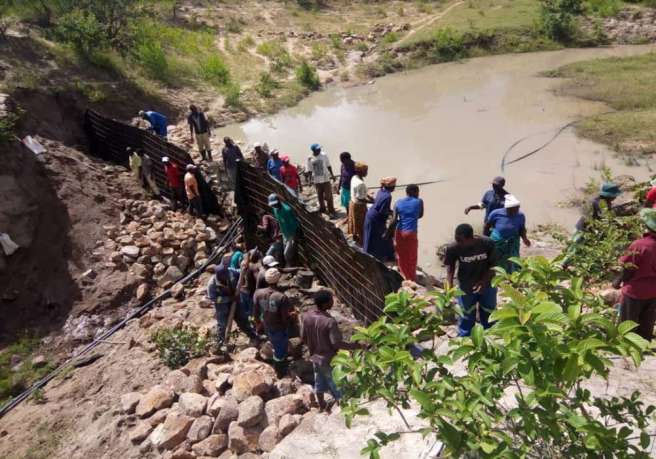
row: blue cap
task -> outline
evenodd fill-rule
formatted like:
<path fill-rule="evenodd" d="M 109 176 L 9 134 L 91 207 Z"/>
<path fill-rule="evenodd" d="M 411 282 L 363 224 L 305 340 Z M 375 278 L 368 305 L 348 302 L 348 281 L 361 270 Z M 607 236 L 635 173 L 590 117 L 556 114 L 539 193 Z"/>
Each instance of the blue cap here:
<path fill-rule="evenodd" d="M 315 143 L 311 145 L 310 148 L 313 151 L 319 150 L 321 149 L 321 145 Z"/>
<path fill-rule="evenodd" d="M 607 182 L 602 185 L 599 195 L 602 197 L 610 198 L 614 198 L 620 195 L 621 193 L 619 186 L 611 182 Z"/>

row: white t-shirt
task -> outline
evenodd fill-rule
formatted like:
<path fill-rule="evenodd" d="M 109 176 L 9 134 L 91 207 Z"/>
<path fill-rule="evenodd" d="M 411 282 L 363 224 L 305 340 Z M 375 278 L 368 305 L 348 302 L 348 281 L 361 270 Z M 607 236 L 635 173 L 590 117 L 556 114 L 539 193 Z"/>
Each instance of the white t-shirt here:
<path fill-rule="evenodd" d="M 351 201 L 355 203 L 365 201 L 367 196 L 367 187 L 364 181 L 358 176 L 354 175 L 351 180 Z"/>
<path fill-rule="evenodd" d="M 309 155 L 307 163 L 307 170 L 312 172 L 312 178 L 314 184 L 319 184 L 331 181 L 331 178 L 329 168 L 331 166 L 328 157 L 323 152 L 318 155 Z"/>

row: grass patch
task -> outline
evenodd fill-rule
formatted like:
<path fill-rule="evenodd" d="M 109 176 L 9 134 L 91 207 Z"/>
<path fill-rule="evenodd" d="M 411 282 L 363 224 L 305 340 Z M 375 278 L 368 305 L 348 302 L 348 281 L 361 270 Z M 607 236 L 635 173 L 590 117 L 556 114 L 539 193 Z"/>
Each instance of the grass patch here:
<path fill-rule="evenodd" d="M 39 342 L 37 338 L 27 336 L 23 336 L 16 342 L 7 347 L 0 352 L 0 404 L 3 404 L 26 389 L 33 383 L 44 376 L 54 368 L 54 363 L 48 363 L 38 368 L 34 367 L 31 362 L 32 353 L 37 349 Z M 12 356 L 18 356 L 21 362 L 16 371 L 12 370 Z"/>
<path fill-rule="evenodd" d="M 604 114 L 589 118 L 577 126 L 579 133 L 588 138 L 610 145 L 622 154 L 651 154 L 656 153 L 656 88 L 656 52 L 631 57 L 598 59 L 571 64 L 548 74 L 552 76 L 569 78 L 569 81 L 563 84 L 561 91 L 566 94 L 586 99 L 604 102 L 617 111 L 617 113 Z"/>

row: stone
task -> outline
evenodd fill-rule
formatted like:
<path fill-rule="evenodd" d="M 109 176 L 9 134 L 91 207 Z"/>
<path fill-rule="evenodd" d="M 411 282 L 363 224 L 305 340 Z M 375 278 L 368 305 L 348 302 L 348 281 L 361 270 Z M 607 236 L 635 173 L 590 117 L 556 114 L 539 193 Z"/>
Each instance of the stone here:
<path fill-rule="evenodd" d="M 219 393 L 216 387 L 214 382 L 210 380 L 203 380 L 202 383 L 203 388 L 203 392 L 202 393 L 211 397 Z"/>
<path fill-rule="evenodd" d="M 171 454 L 170 459 L 198 459 L 195 457 L 197 456 L 183 448 L 180 448 Z"/>
<path fill-rule="evenodd" d="M 160 276 L 164 274 L 166 272 L 167 266 L 162 263 L 158 263 L 154 266 L 153 271 L 156 276 Z"/>
<path fill-rule="evenodd" d="M 136 408 L 135 412 L 138 417 L 143 418 L 148 417 L 156 411 L 161 409 L 170 407 L 174 400 L 175 396 L 174 392 L 161 386 L 155 386 L 141 398 Z"/>
<path fill-rule="evenodd" d="M 258 349 L 255 347 L 250 347 L 243 350 L 237 355 L 236 360 L 241 362 L 248 361 L 253 361 L 257 360 L 258 353 Z"/>
<path fill-rule="evenodd" d="M 265 428 L 260 435 L 258 441 L 258 446 L 262 451 L 269 452 L 273 450 L 280 439 L 279 432 L 277 426 L 272 425 Z"/>
<path fill-rule="evenodd" d="M 179 279 L 183 277 L 183 274 L 178 267 L 173 265 L 168 267 L 160 279 L 158 279 L 158 284 L 163 286 L 167 282 L 175 282 Z"/>
<path fill-rule="evenodd" d="M 122 255 L 130 258 L 135 259 L 139 256 L 140 250 L 140 248 L 134 245 L 127 245 L 122 247 L 120 251 Z"/>
<path fill-rule="evenodd" d="M 284 378 L 275 382 L 275 386 L 276 392 L 278 397 L 293 394 L 296 389 L 294 382 L 289 378 Z"/>
<path fill-rule="evenodd" d="M 196 443 L 203 440 L 209 436 L 212 430 L 213 425 L 213 421 L 211 417 L 205 415 L 196 419 L 191 426 L 187 434 L 187 439 L 192 443 Z"/>
<path fill-rule="evenodd" d="M 149 437 L 154 447 L 163 450 L 169 450 L 174 448 L 178 445 L 183 442 L 193 422 L 193 418 L 187 416 L 179 412 L 171 411 L 164 422 L 156 427 Z"/>
<path fill-rule="evenodd" d="M 312 386 L 308 384 L 303 384 L 297 389 L 296 394 L 297 397 L 301 398 L 303 405 L 305 410 L 309 410 L 316 405 L 315 400 L 315 396 L 314 391 Z"/>
<path fill-rule="evenodd" d="M 178 394 L 187 392 L 196 393 L 201 393 L 203 390 L 202 380 L 196 375 L 189 375 L 181 370 L 172 370 L 166 377 L 162 385 L 171 389 Z"/>
<path fill-rule="evenodd" d="M 192 451 L 199 456 L 217 457 L 224 451 L 225 451 L 228 445 L 228 436 L 224 434 L 215 434 L 210 436 L 198 443 L 192 446 Z"/>
<path fill-rule="evenodd" d="M 248 398 L 239 404 L 239 412 L 237 421 L 240 426 L 245 427 L 251 427 L 260 423 L 264 415 L 264 402 L 262 398 L 255 395 Z"/>
<path fill-rule="evenodd" d="M 234 453 L 241 454 L 251 451 L 255 451 L 258 446 L 258 442 L 260 431 L 260 429 L 252 428 L 247 428 L 239 426 L 237 422 L 232 422 L 229 427 L 228 432 L 228 437 L 229 441 L 228 446 Z"/>
<path fill-rule="evenodd" d="M 612 306 L 616 305 L 616 304 L 620 303 L 621 297 L 621 291 L 614 289 L 604 289 L 599 292 L 599 294 L 607 305 Z"/>
<path fill-rule="evenodd" d="M 280 419 L 278 425 L 278 431 L 281 438 L 287 435 L 293 431 L 299 424 L 301 420 L 301 415 L 296 415 L 284 414 Z"/>
<path fill-rule="evenodd" d="M 160 410 L 155 413 L 149 418 L 148 417 L 148 422 L 154 427 L 164 422 L 170 411 L 170 409 L 162 409 L 164 410 Z"/>
<path fill-rule="evenodd" d="M 226 392 L 232 385 L 233 381 L 233 376 L 229 373 L 219 373 L 216 378 L 214 383 L 217 391 L 222 394 Z"/>
<path fill-rule="evenodd" d="M 231 397 L 221 398 L 217 403 L 219 406 L 219 410 L 214 423 L 213 433 L 217 433 L 226 432 L 228 429 L 230 424 L 238 419 L 239 409 L 237 400 Z"/>
<path fill-rule="evenodd" d="M 122 395 L 120 401 L 121 407 L 121 411 L 126 414 L 131 414 L 135 413 L 135 410 L 141 399 L 141 394 L 136 392 L 127 393 Z"/>
<path fill-rule="evenodd" d="M 288 355 L 294 359 L 298 359 L 302 358 L 303 353 L 302 342 L 301 338 L 297 337 L 289 338 L 288 345 Z"/>
<path fill-rule="evenodd" d="M 140 422 L 135 428 L 130 431 L 129 436 L 130 441 L 134 444 L 138 444 L 147 438 L 149 434 L 153 431 L 154 427 L 150 423 L 146 422 Z"/>
<path fill-rule="evenodd" d="M 286 414 L 297 414 L 303 411 L 303 399 L 296 394 L 293 394 L 270 400 L 265 404 L 265 412 L 268 425 L 277 425 L 280 418 Z"/>
<path fill-rule="evenodd" d="M 207 363 L 207 378 L 211 380 L 216 380 L 220 374 L 225 373 L 233 374 L 233 365 L 229 363 L 223 364 Z"/>
<path fill-rule="evenodd" d="M 179 283 L 172 286 L 171 291 L 171 296 L 174 298 L 179 299 L 183 299 L 184 297 L 184 285 L 181 283 Z"/>
<path fill-rule="evenodd" d="M 137 301 L 141 302 L 145 301 L 149 293 L 150 288 L 148 283 L 143 283 L 138 286 L 136 293 L 136 297 Z"/>
<path fill-rule="evenodd" d="M 265 396 L 272 387 L 274 380 L 272 376 L 258 370 L 250 370 L 248 371 L 241 372 L 233 376 L 233 386 L 232 390 L 234 396 L 238 401 L 242 401 L 252 395 L 256 395 Z"/>
<path fill-rule="evenodd" d="M 181 394 L 178 399 L 179 409 L 185 414 L 189 416 L 197 417 L 201 416 L 204 412 L 207 404 L 208 398 L 204 396 L 197 393 L 186 392 Z"/>
<path fill-rule="evenodd" d="M 47 363 L 47 359 L 42 355 L 38 355 L 32 359 L 31 363 L 33 368 L 39 368 L 44 367 Z"/>

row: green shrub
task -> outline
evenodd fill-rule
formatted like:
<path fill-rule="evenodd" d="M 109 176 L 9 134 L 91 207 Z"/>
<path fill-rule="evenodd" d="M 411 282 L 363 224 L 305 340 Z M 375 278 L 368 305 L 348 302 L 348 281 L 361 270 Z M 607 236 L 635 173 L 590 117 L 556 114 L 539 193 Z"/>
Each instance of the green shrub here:
<path fill-rule="evenodd" d="M 240 85 L 236 82 L 231 82 L 223 87 L 223 92 L 225 99 L 225 103 L 228 107 L 235 108 L 239 108 L 242 106 L 241 97 L 241 90 Z"/>
<path fill-rule="evenodd" d="M 226 31 L 230 33 L 236 34 L 240 33 L 243 29 L 243 24 L 242 20 L 238 19 L 239 18 L 229 17 L 226 23 Z"/>
<path fill-rule="evenodd" d="M 319 60 L 323 58 L 327 55 L 328 51 L 326 45 L 320 42 L 317 42 L 312 45 L 311 49 L 312 59 L 317 60 Z"/>
<path fill-rule="evenodd" d="M 153 79 L 165 82 L 169 80 L 169 63 L 165 51 L 159 43 L 153 42 L 143 42 L 135 49 L 135 58 L 144 70 L 147 76 Z"/>
<path fill-rule="evenodd" d="M 241 52 L 242 52 L 246 51 L 254 46 L 255 46 L 255 41 L 251 35 L 246 35 L 244 38 L 239 41 L 237 45 L 237 49 Z"/>
<path fill-rule="evenodd" d="M 586 0 L 586 6 L 589 11 L 603 17 L 609 17 L 617 15 L 622 8 L 623 4 L 620 0 Z"/>
<path fill-rule="evenodd" d="M 151 337 L 158 350 L 160 358 L 169 368 L 175 369 L 183 366 L 194 358 L 200 357 L 207 354 L 209 346 L 208 337 L 200 334 L 197 328 L 193 327 L 180 327 L 169 329 L 164 328 L 156 331 Z"/>
<path fill-rule="evenodd" d="M 202 59 L 199 63 L 199 72 L 201 77 L 207 82 L 215 86 L 223 86 L 230 82 L 230 73 L 228 68 L 222 58 L 218 54 L 214 54 Z"/>
<path fill-rule="evenodd" d="M 257 93 L 262 97 L 268 98 L 273 96 L 273 91 L 279 88 L 280 86 L 279 82 L 277 81 L 268 73 L 262 72 L 260 76 L 259 80 L 255 87 Z"/>
<path fill-rule="evenodd" d="M 450 28 L 444 28 L 436 31 L 430 44 L 432 55 L 440 61 L 450 61 L 459 59 L 465 56 L 466 52 L 463 35 Z"/>
<path fill-rule="evenodd" d="M 9 113 L 5 116 L 0 118 L 0 144 L 6 143 L 14 140 L 16 124 L 18 120 L 18 116 L 13 113 Z"/>
<path fill-rule="evenodd" d="M 355 415 L 368 415 L 365 402 L 381 398 L 392 411 L 417 406 L 422 424 L 415 432 L 436 437 L 444 443 L 441 457 L 514 458 L 574 458 L 649 457 L 651 417 L 656 408 L 644 405 L 638 392 L 625 396 L 594 393 L 585 386 L 591 378 L 607 379 L 615 358 L 630 358 L 637 367 L 650 344 L 631 330 L 637 325 L 632 322 L 616 323 L 613 310 L 606 307 L 602 298 L 585 290 L 583 280 L 564 271 L 558 264 L 541 257 L 520 259 L 521 270 L 510 275 L 501 272 L 494 281 L 507 301 L 499 305 L 489 318 L 497 323 L 487 331 L 477 324 L 469 337 L 452 341 L 446 353 L 436 352 L 439 343 L 433 337 L 443 334 L 444 317 L 460 292 L 453 290 L 435 293 L 432 306 L 404 292 L 387 296 L 384 316 L 366 328 L 362 328 L 351 338 L 368 348 L 348 353 L 342 350 L 333 361 L 335 379 L 345 395 L 341 407 L 348 426 Z M 403 431 L 375 432 L 361 452 L 378 459 L 380 447 L 397 440 Z M 429 343 L 417 361 L 412 357 L 409 348 L 423 342 Z"/>
<path fill-rule="evenodd" d="M 321 87 L 321 83 L 318 75 L 315 68 L 306 61 L 302 61 L 300 65 L 296 68 L 296 80 L 303 86 L 311 90 L 317 90 Z"/>
<path fill-rule="evenodd" d="M 577 32 L 576 16 L 582 14 L 584 10 L 583 0 L 541 0 L 541 23 L 544 33 L 550 38 L 554 40 L 567 43 L 575 39 Z"/>
<path fill-rule="evenodd" d="M 272 70 L 278 73 L 283 73 L 293 65 L 292 59 L 282 42 L 275 40 L 273 41 L 263 42 L 256 48 L 256 52 L 266 57 L 271 61 L 270 64 Z"/>
<path fill-rule="evenodd" d="M 397 42 L 399 39 L 399 35 L 395 32 L 390 32 L 384 36 L 382 40 L 384 44 L 391 44 Z"/>
<path fill-rule="evenodd" d="M 55 30 L 55 34 L 59 41 L 70 44 L 79 53 L 83 55 L 89 55 L 95 50 L 104 48 L 107 43 L 105 39 L 105 34 L 102 26 L 93 14 L 77 9 L 59 18 Z"/>

